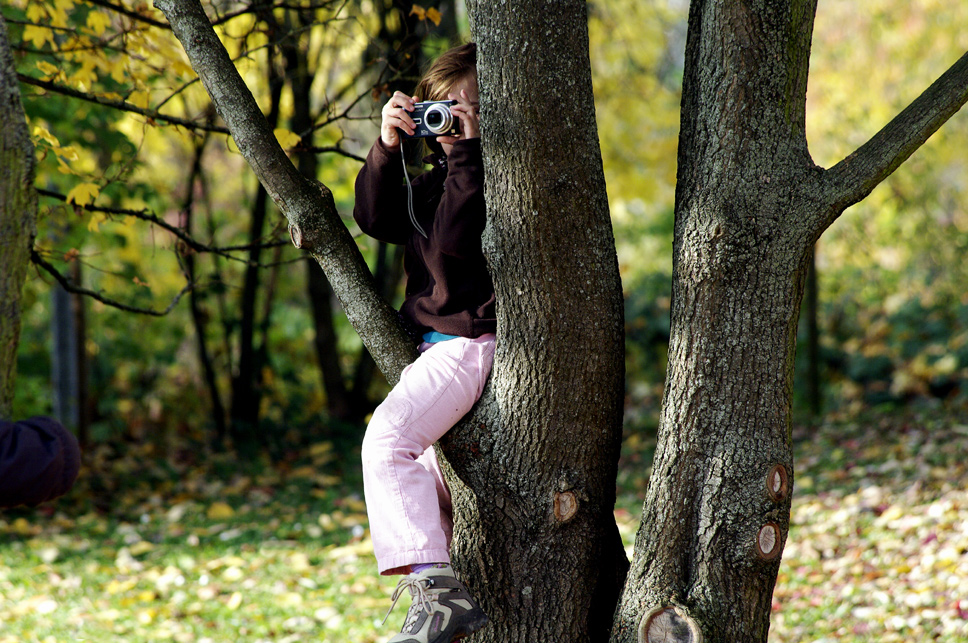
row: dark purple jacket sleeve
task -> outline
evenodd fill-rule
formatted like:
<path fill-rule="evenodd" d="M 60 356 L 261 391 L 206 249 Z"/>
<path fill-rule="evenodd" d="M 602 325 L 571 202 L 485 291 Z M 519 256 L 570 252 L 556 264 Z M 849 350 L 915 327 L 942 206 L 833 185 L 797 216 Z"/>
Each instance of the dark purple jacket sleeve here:
<path fill-rule="evenodd" d="M 484 171 L 480 139 L 466 139 L 455 143 L 448 158 L 449 168 L 445 182 L 443 195 L 437 208 L 434 223 L 436 233 L 435 237 L 442 253 L 462 258 L 479 257 L 482 251 L 482 237 L 486 222 L 484 188 Z"/>
<path fill-rule="evenodd" d="M 406 244 L 414 232 L 414 228 L 409 219 L 407 209 L 407 193 L 400 150 L 388 150 L 381 139 L 377 139 L 357 177 L 355 185 L 355 198 L 354 217 L 363 232 L 380 241 L 397 244 Z"/>
<path fill-rule="evenodd" d="M 46 417 L 35 417 L 28 420 L 17 422 L 0 421 L 0 507 L 10 507 L 23 504 L 34 505 L 63 495 L 71 488 L 78 474 L 80 463 L 80 451 L 76 438 L 58 422 Z"/>

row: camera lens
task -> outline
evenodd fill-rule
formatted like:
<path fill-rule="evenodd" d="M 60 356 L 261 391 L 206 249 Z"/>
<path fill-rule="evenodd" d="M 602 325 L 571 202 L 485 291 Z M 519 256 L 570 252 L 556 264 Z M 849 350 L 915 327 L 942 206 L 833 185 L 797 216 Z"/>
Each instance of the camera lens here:
<path fill-rule="evenodd" d="M 432 132 L 438 134 L 448 131 L 451 127 L 453 123 L 453 117 L 448 106 L 441 104 L 436 104 L 429 107 L 425 114 L 425 122 L 428 129 Z"/>

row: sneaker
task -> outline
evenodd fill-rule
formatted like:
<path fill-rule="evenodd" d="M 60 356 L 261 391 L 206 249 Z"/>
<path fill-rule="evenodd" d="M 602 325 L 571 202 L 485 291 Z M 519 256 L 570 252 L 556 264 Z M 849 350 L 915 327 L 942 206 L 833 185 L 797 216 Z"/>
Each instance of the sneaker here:
<path fill-rule="evenodd" d="M 389 643 L 450 643 L 474 633 L 487 623 L 488 618 L 460 581 L 456 579 L 452 567 L 448 565 L 429 569 L 403 577 L 392 595 L 391 611 L 405 588 L 409 589 L 413 601 L 401 632 L 390 639 Z"/>

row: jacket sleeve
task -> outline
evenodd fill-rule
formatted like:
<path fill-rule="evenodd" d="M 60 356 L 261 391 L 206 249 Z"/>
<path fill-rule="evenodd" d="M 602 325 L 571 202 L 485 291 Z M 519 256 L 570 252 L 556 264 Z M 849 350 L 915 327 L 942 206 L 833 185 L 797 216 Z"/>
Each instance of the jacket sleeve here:
<path fill-rule="evenodd" d="M 479 256 L 482 251 L 482 237 L 486 222 L 486 212 L 484 194 L 484 173 L 480 139 L 466 139 L 455 143 L 448 158 L 448 173 L 444 185 L 444 192 L 437 210 L 434 222 L 436 236 L 442 253 L 463 258 Z"/>
<path fill-rule="evenodd" d="M 400 151 L 388 150 L 379 138 L 371 149 L 356 179 L 355 192 L 354 218 L 364 233 L 380 241 L 404 245 L 410 238 L 414 230 L 408 216 L 407 207 L 407 188 L 405 184 Z"/>
<path fill-rule="evenodd" d="M 35 417 L 28 420 L 17 422 L 0 421 L 0 507 L 10 507 L 22 504 L 33 505 L 58 497 L 69 490 L 77 477 L 80 465 L 80 452 L 76 438 L 63 426 L 50 418 Z"/>

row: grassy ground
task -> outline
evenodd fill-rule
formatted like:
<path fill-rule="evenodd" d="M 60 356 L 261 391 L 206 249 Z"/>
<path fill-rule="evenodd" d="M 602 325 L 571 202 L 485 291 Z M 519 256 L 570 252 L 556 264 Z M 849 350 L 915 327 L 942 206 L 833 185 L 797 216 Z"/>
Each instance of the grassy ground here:
<path fill-rule="evenodd" d="M 300 458 L 278 465 L 240 467 L 225 455 L 195 463 L 190 452 L 162 459 L 150 447 L 132 448 L 121 454 L 104 449 L 88 454 L 88 464 L 72 494 L 39 509 L 0 512 L 0 643 L 82 641 L 208 643 L 320 641 L 374 643 L 386 640 L 401 624 L 406 609 L 403 605 L 380 627 L 395 579 L 377 577 L 369 543 L 358 474 L 325 443 Z M 942 419 L 905 420 L 881 417 L 862 422 L 838 422 L 796 431 L 797 476 L 793 507 L 793 523 L 774 597 L 771 642 L 968 641 L 968 424 Z M 616 515 L 628 544 L 633 539 L 654 441 L 634 434 L 626 439 Z"/>

